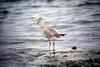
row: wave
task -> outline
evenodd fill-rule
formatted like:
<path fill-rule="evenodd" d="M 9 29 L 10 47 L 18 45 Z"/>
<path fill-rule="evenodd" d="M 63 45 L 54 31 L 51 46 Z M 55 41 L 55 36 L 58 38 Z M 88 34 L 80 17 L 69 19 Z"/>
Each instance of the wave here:
<path fill-rule="evenodd" d="M 91 16 L 96 16 L 100 17 L 100 13 L 96 13 Z"/>
<path fill-rule="evenodd" d="M 0 0 L 0 2 L 15 2 L 20 1 L 22 0 Z"/>
<path fill-rule="evenodd" d="M 86 6 L 93 5 L 100 5 L 100 0 L 94 0 L 96 1 L 90 0 L 92 1 L 88 0 L 86 1 L 82 1 L 81 3 L 77 4 L 77 6 L 81 6 L 88 5 Z"/>
<path fill-rule="evenodd" d="M 91 24 L 95 22 L 95 23 L 99 23 L 100 21 L 100 20 L 79 20 L 78 21 L 74 21 L 71 23 L 80 24 L 82 25 L 83 24 Z"/>

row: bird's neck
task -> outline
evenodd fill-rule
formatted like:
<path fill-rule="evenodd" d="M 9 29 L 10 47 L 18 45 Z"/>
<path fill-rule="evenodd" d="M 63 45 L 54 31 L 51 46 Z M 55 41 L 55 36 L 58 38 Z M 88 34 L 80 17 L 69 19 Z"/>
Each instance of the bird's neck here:
<path fill-rule="evenodd" d="M 40 27 L 43 27 L 41 28 L 46 27 L 46 24 L 44 20 L 41 20 L 40 23 Z"/>

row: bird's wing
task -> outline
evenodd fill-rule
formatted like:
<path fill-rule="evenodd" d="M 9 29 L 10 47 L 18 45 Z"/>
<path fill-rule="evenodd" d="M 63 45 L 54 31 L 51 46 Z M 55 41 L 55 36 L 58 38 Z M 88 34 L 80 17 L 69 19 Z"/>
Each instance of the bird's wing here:
<path fill-rule="evenodd" d="M 60 37 L 60 34 L 58 33 L 53 29 L 49 27 L 47 27 L 47 28 L 44 32 L 47 36 L 52 37 Z"/>

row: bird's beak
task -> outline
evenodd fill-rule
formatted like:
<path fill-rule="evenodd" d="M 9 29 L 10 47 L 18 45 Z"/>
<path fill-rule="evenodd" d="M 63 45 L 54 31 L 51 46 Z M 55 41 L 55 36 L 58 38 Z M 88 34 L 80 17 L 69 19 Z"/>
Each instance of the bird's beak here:
<path fill-rule="evenodd" d="M 37 18 L 36 21 L 38 21 L 37 24 L 39 24 L 39 20 Z"/>
<path fill-rule="evenodd" d="M 39 24 L 39 21 L 36 23 Z"/>

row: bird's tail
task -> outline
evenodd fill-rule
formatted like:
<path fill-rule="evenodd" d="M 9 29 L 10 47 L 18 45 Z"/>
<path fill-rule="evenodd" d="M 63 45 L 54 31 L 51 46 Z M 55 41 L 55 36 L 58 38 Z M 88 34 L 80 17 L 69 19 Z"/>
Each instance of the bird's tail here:
<path fill-rule="evenodd" d="M 59 35 L 64 36 L 66 34 L 61 34 Z"/>

